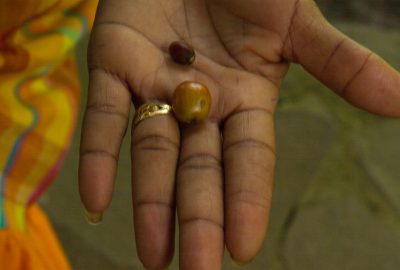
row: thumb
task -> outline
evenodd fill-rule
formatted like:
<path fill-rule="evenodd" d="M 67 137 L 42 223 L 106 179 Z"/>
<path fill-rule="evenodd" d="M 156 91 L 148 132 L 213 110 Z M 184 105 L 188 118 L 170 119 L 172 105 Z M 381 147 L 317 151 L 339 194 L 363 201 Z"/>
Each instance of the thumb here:
<path fill-rule="evenodd" d="M 298 0 L 295 13 L 294 13 L 285 46 L 285 57 L 291 61 L 299 63 L 309 72 L 339 95 L 355 106 L 377 114 L 388 116 L 400 116 L 400 74 L 377 55 L 346 36 L 328 23 L 319 10 L 314 1 Z"/>

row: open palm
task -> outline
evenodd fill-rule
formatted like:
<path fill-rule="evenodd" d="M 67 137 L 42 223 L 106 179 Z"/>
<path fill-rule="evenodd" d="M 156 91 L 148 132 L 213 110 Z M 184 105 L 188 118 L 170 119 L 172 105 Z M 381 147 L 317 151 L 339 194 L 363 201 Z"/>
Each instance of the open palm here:
<path fill-rule="evenodd" d="M 311 73 L 354 105 L 383 115 L 400 116 L 400 75 L 370 51 L 350 40 L 327 23 L 312 0 L 163 0 L 105 0 L 100 3 L 89 49 L 90 86 L 81 142 L 80 185 L 82 201 L 89 212 L 102 213 L 111 201 L 120 145 L 127 128 L 131 103 L 139 104 L 155 99 L 170 103 L 175 87 L 184 80 L 198 81 L 208 86 L 212 97 L 212 104 L 209 119 L 201 124 L 179 125 L 172 115 L 149 118 L 132 130 L 132 191 L 137 248 L 141 261 L 148 270 L 165 269 L 172 258 L 175 224 L 175 208 L 178 213 L 180 244 L 180 269 L 220 269 L 225 244 L 234 260 L 241 263 L 249 262 L 260 248 L 266 232 L 271 199 L 275 158 L 274 125 L 274 111 L 279 99 L 279 88 L 291 62 L 299 63 Z M 167 53 L 169 44 L 177 40 L 184 40 L 196 50 L 196 60 L 192 66 L 180 66 L 172 61 Z"/>

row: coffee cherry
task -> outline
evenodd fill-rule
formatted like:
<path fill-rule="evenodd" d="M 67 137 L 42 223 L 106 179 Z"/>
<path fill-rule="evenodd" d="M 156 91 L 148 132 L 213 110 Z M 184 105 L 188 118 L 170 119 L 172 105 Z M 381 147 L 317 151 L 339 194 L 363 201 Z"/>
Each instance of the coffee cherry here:
<path fill-rule="evenodd" d="M 209 91 L 206 86 L 200 83 L 189 81 L 185 81 L 179 85 L 175 90 L 173 97 L 172 107 L 175 115 L 178 120 L 185 123 L 198 122 L 205 120 L 208 116 L 211 105 L 211 97 Z"/>
<path fill-rule="evenodd" d="M 182 41 L 176 41 L 172 43 L 171 43 L 169 47 L 169 51 L 170 55 L 175 62 L 184 65 L 191 65 L 195 60 L 195 53 L 192 47 L 188 44 Z"/>

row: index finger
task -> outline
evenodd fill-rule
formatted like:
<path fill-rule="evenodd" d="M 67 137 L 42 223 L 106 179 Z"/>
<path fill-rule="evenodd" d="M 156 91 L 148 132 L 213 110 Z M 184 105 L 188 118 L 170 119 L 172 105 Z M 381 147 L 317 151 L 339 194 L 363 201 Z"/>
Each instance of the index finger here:
<path fill-rule="evenodd" d="M 111 200 L 114 182 L 116 174 L 118 157 L 121 143 L 128 124 L 131 96 L 129 91 L 119 79 L 104 70 L 98 68 L 90 71 L 89 78 L 89 92 L 87 105 L 82 128 L 79 169 L 79 184 L 81 199 L 87 211 L 98 219 L 108 206 Z"/>

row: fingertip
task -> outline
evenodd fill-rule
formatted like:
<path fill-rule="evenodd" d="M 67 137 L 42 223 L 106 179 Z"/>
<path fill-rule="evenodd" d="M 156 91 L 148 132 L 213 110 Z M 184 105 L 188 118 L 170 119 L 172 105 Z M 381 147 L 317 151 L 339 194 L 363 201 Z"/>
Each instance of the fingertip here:
<path fill-rule="evenodd" d="M 232 264 L 235 268 L 239 268 L 243 267 L 249 263 L 250 262 L 245 263 L 237 260 L 231 255 L 233 254 L 230 254 Z"/>
<path fill-rule="evenodd" d="M 108 207 L 112 198 L 113 188 L 116 175 L 115 169 L 116 165 L 114 161 L 110 163 L 110 157 L 98 155 L 94 153 L 90 153 L 81 157 L 79 169 L 79 191 L 81 200 L 86 210 L 92 213 L 103 213 Z"/>
<path fill-rule="evenodd" d="M 231 213 L 227 212 L 226 244 L 227 248 L 234 262 L 239 265 L 244 265 L 249 263 L 256 257 L 260 250 L 264 241 L 267 229 L 267 216 L 264 212 L 265 209 L 261 209 L 257 210 L 255 206 L 247 205 L 243 205 L 235 208 Z"/>
<path fill-rule="evenodd" d="M 135 227 L 136 245 L 139 258 L 145 268 L 150 270 L 157 269 L 166 269 L 171 262 L 173 257 L 174 249 L 175 211 L 171 208 L 162 206 L 155 204 L 148 204 L 135 207 L 134 219 Z"/>
<path fill-rule="evenodd" d="M 180 225 L 180 243 L 179 247 L 180 251 L 179 256 L 179 261 L 180 269 L 187 270 L 196 270 L 200 269 L 217 270 L 222 269 L 222 265 L 224 249 L 224 238 L 222 228 L 213 222 L 202 220 L 192 220 Z"/>
<path fill-rule="evenodd" d="M 371 54 L 360 71 L 348 85 L 343 90 L 340 94 L 344 98 L 357 107 L 379 115 L 390 117 L 400 117 L 400 74 L 392 67 L 381 58 L 375 54 Z"/>

